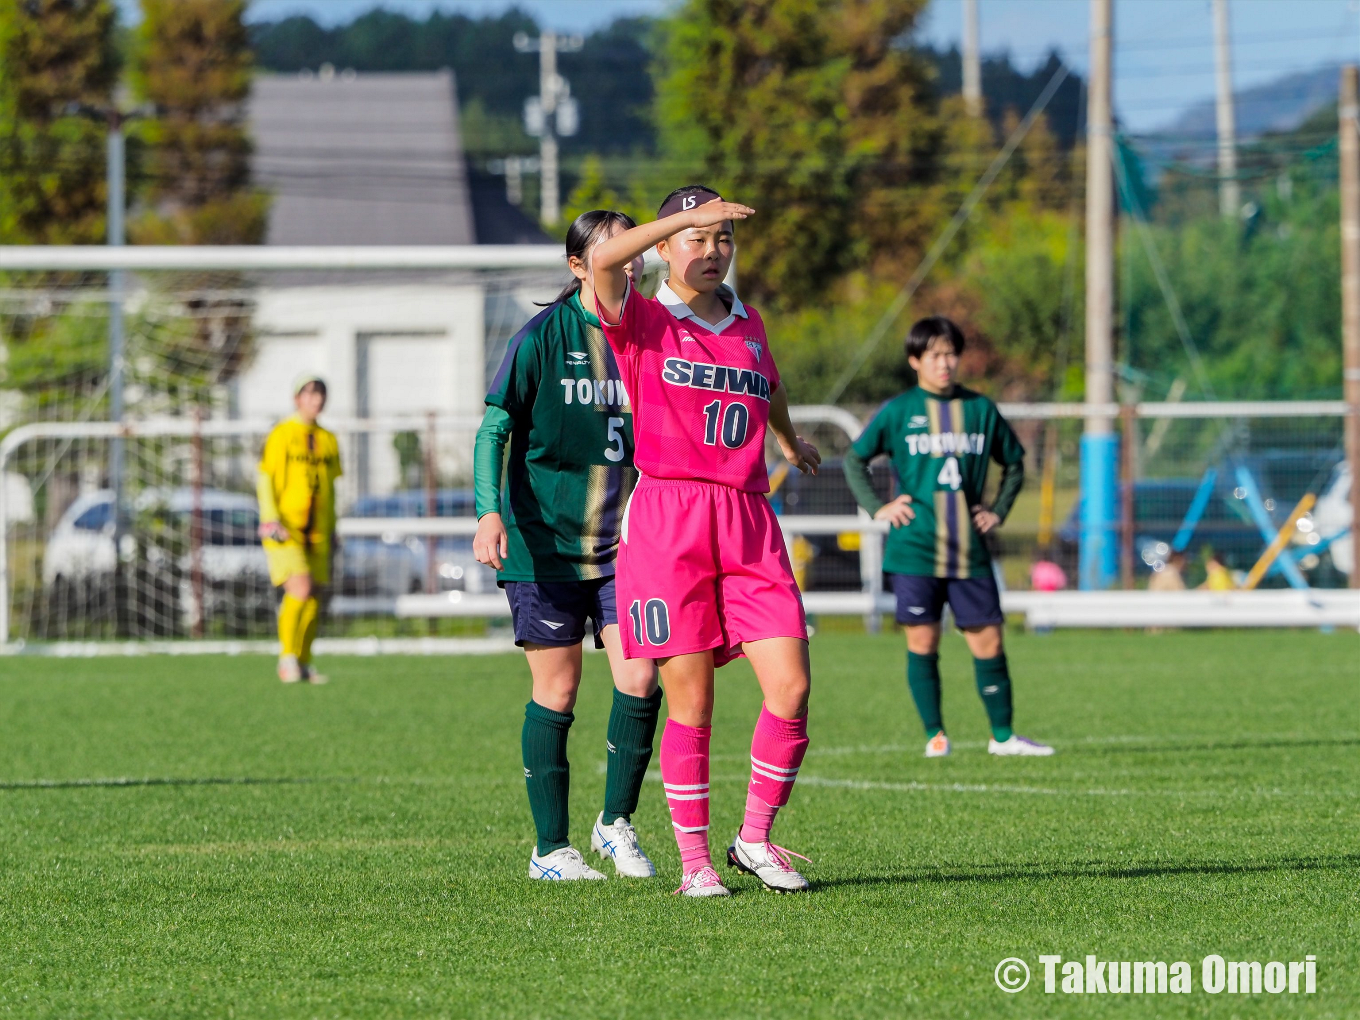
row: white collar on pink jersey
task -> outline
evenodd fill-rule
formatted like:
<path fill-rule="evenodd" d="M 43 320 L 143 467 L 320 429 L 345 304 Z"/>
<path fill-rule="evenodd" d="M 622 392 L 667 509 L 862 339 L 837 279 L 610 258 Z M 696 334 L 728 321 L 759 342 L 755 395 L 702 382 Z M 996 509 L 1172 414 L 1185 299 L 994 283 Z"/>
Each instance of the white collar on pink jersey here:
<path fill-rule="evenodd" d="M 687 304 L 670 289 L 667 281 L 662 281 L 655 298 L 675 317 L 682 320 L 688 318 L 694 319 L 697 323 L 715 333 L 720 333 L 733 323 L 737 317 L 749 318 L 747 311 L 734 292 L 728 288 L 732 303 L 729 315 L 718 323 L 711 324 L 698 317 Z"/>

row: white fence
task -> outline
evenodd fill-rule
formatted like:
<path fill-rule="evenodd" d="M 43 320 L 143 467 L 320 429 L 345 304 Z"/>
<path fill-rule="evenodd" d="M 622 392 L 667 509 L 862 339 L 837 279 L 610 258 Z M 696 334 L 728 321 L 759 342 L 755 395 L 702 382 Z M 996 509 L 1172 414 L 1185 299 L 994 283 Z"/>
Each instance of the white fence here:
<path fill-rule="evenodd" d="M 11 430 L 0 445 L 0 646 L 35 642 L 72 649 L 132 647 L 125 642 L 196 638 L 204 648 L 242 639 L 266 640 L 272 625 L 272 593 L 256 571 L 248 583 L 222 566 L 223 558 L 255 556 L 252 522 L 228 517 L 248 504 L 259 445 L 272 422 L 170 418 L 116 424 L 105 422 L 31 423 Z M 469 502 L 443 505 L 439 463 L 465 464 L 477 418 L 422 416 L 327 421 L 341 439 L 348 467 L 356 450 L 393 445 L 401 435 L 427 442 L 421 475 L 368 491 L 349 491 L 338 531 L 350 558 L 330 608 L 329 629 L 348 640 L 438 642 L 409 628 L 506 617 L 509 608 L 488 572 L 471 564 L 467 547 L 476 525 Z M 1003 594 L 1003 606 L 1036 627 L 1360 626 L 1360 593 L 1320 588 L 1219 593 L 1035 592 L 1013 588 Z M 1186 479 L 1199 475 L 1227 435 L 1252 429 L 1263 438 L 1243 455 L 1263 477 L 1281 463 L 1311 471 L 1334 460 L 1344 406 L 1340 402 L 1206 404 L 1145 402 L 1124 415 L 1144 431 L 1131 433 L 1149 472 L 1168 457 Z M 804 599 L 810 614 L 861 616 L 873 624 L 895 608 L 882 589 L 882 541 L 888 527 L 860 512 L 802 512 L 791 505 L 854 507 L 840 489 L 823 499 L 807 480 L 794 477 L 774 497 L 785 502 L 780 520 L 792 550 L 801 541 L 858 568 L 831 584 L 811 570 Z M 96 509 L 114 443 L 124 446 L 128 494 L 160 494 L 159 515 L 133 524 L 143 531 L 131 550 L 114 548 L 111 523 L 72 539 L 72 513 L 85 505 Z M 795 407 L 794 418 L 830 450 L 842 449 L 860 430 L 860 420 L 842 407 Z M 1002 411 L 1022 429 L 1077 428 L 1085 414 L 1118 412 L 1118 408 L 1075 405 L 1003 405 Z M 86 582 L 59 590 L 56 545 L 83 540 Z M 104 561 L 110 569 L 133 558 L 142 565 L 123 591 L 89 582 Z M 182 493 L 196 491 L 226 501 L 219 525 L 205 520 L 216 510 Z M 1023 563 L 1031 547 L 1002 548 L 1003 557 Z M 843 488 L 834 465 L 817 486 Z M 1062 474 L 1051 466 L 1031 473 L 1033 480 Z M 380 565 L 353 567 L 371 551 Z M 1028 441 L 1033 452 L 1046 446 L 1036 431 Z M 436 516 L 425 516 L 427 500 L 437 503 Z M 1281 521 L 1290 507 L 1269 507 Z M 175 533 L 173 520 L 194 522 Z"/>

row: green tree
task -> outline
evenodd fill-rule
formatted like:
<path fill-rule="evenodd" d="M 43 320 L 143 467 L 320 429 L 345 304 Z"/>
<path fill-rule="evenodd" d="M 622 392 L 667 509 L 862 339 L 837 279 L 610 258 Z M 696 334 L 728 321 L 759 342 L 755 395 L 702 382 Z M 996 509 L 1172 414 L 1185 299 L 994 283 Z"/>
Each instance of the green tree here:
<path fill-rule="evenodd" d="M 118 72 L 115 38 L 116 9 L 112 0 L 0 0 L 0 243 L 100 243 L 105 239 L 105 127 L 82 112 L 79 107 L 108 108 Z"/>
<path fill-rule="evenodd" d="M 1203 359 L 1210 383 L 1218 397 L 1239 399 L 1336 398 L 1341 391 L 1339 224 L 1337 191 L 1332 190 L 1264 201 L 1258 222 L 1248 229 L 1219 217 L 1215 211 L 1174 228 L 1152 227 L 1154 246 L 1175 289 L 1192 341 Z M 1127 338 L 1122 360 L 1149 376 L 1163 393 L 1177 376 L 1187 379 L 1190 397 L 1207 397 L 1197 380 L 1146 253 L 1130 225 L 1121 246 L 1123 258 L 1129 260 L 1126 304 Z"/>
<path fill-rule="evenodd" d="M 1023 201 L 1015 203 L 999 215 L 989 216 L 966 254 L 958 279 L 974 296 L 962 320 L 994 356 L 987 373 L 993 378 L 979 382 L 970 374 L 969 383 L 1010 399 L 1049 399 L 1055 392 L 1056 375 L 1078 360 L 1083 310 L 1082 233 L 1070 216 Z"/>
<path fill-rule="evenodd" d="M 636 182 L 625 199 L 606 182 L 604 163 L 599 156 L 587 156 L 582 165 L 579 177 L 563 208 L 562 231 L 578 216 L 585 212 L 596 209 L 611 209 L 623 212 L 639 223 L 652 219 L 655 214 L 654 205 L 641 187 Z"/>
<path fill-rule="evenodd" d="M 246 0 L 143 0 L 143 19 L 138 31 L 133 83 L 141 98 L 154 104 L 157 116 L 139 130 L 149 149 L 149 184 L 145 196 L 148 208 L 133 220 L 131 234 L 138 243 L 224 244 L 262 242 L 268 206 L 267 196 L 250 186 L 251 143 L 245 128 L 246 104 L 250 92 L 252 61 L 244 19 Z"/>
<path fill-rule="evenodd" d="M 899 42 L 911 33 L 925 5 L 924 0 L 689 0 L 668 20 L 660 48 L 659 116 L 665 148 L 684 177 L 697 176 L 757 209 L 757 216 L 740 228 L 740 273 L 744 293 L 797 305 L 821 298 L 851 269 L 879 264 L 891 270 L 903 250 L 918 242 L 922 226 L 921 185 L 929 179 L 938 136 L 927 66 L 917 54 Z"/>

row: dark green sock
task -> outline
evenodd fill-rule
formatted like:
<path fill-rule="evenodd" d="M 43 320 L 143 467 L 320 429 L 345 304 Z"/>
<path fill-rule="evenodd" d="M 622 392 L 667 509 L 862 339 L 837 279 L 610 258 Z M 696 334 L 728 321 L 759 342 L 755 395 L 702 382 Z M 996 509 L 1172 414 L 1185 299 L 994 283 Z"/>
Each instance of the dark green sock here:
<path fill-rule="evenodd" d="M 604 805 L 604 823 L 611 824 L 619 817 L 628 818 L 636 808 L 643 780 L 653 753 L 653 744 L 662 696 L 660 689 L 646 699 L 626 694 L 615 688 L 607 733 L 607 770 Z"/>
<path fill-rule="evenodd" d="M 925 728 L 927 737 L 932 738 L 942 730 L 939 658 L 938 654 L 921 655 L 908 650 L 907 680 L 910 691 Z"/>
<path fill-rule="evenodd" d="M 1012 737 L 1012 687 L 1005 652 L 991 659 L 974 659 L 976 684 L 990 721 L 993 737 L 1001 743 Z"/>
<path fill-rule="evenodd" d="M 522 751 L 528 797 L 537 833 L 537 851 L 540 857 L 569 845 L 568 831 L 569 823 L 568 803 L 570 776 L 566 752 L 568 735 L 575 715 L 559 713 L 531 701 L 526 706 L 524 726 L 522 732 Z"/>

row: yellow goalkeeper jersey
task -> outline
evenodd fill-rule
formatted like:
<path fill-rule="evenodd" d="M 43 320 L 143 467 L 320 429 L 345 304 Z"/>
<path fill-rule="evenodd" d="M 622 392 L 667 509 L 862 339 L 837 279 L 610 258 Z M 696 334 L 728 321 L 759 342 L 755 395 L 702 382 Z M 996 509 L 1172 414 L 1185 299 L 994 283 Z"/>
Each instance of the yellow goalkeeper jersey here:
<path fill-rule="evenodd" d="M 260 492 L 262 520 L 269 521 L 271 508 L 281 523 L 298 539 L 329 541 L 334 530 L 336 518 L 334 484 L 342 472 L 337 440 L 333 433 L 318 425 L 307 425 L 295 415 L 275 426 L 267 438 L 259 467 L 260 474 L 269 481 L 275 507 L 266 506 L 265 492 Z"/>

